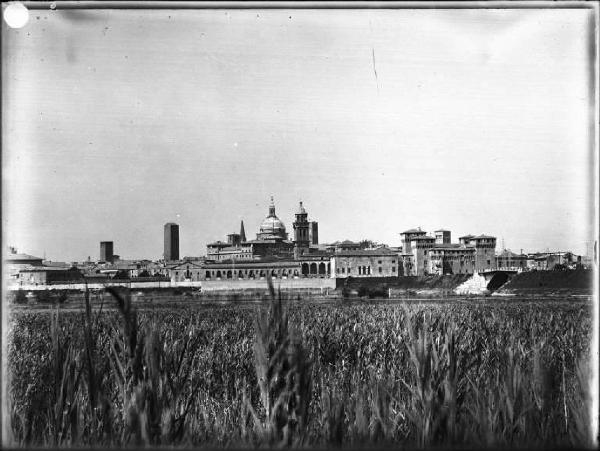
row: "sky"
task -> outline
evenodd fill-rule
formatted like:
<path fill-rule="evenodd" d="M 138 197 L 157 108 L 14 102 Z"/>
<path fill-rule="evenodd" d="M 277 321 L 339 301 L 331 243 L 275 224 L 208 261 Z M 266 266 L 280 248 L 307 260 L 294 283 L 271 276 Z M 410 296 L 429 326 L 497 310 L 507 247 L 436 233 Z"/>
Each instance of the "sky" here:
<path fill-rule="evenodd" d="M 112 241 L 121 258 L 162 258 L 164 223 L 179 223 L 181 256 L 205 256 L 206 244 L 238 230 L 243 219 L 248 240 L 255 237 L 273 195 L 278 215 L 292 236 L 293 215 L 302 200 L 311 220 L 318 220 L 320 242 L 368 239 L 398 247 L 402 230 L 418 227 L 431 232 L 440 228 L 451 229 L 453 242 L 466 233 L 496 235 L 499 249 L 505 247 L 515 251 L 570 250 L 585 255 L 594 243 L 594 161 L 593 11 L 588 9 L 352 10 L 31 10 L 28 24 L 15 30 L 2 23 L 2 95 L 3 242 L 24 252 L 61 262 L 99 258 L 99 241 Z"/>

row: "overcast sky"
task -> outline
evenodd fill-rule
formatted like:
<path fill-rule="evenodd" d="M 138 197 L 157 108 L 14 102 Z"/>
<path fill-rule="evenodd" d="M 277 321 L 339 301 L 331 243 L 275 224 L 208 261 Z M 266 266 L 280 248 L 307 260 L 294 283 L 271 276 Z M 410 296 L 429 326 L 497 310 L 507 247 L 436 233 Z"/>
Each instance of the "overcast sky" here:
<path fill-rule="evenodd" d="M 28 25 L 16 31 L 3 24 L 3 241 L 25 252 L 59 261 L 98 259 L 101 240 L 112 240 L 121 258 L 162 258 L 164 222 L 180 223 L 181 255 L 205 255 L 205 245 L 237 230 L 243 219 L 248 239 L 253 239 L 274 195 L 278 215 L 292 234 L 293 215 L 300 199 L 319 226 L 320 242 L 366 238 L 399 246 L 399 232 L 416 226 L 426 230 L 451 229 L 454 242 L 463 234 L 492 234 L 513 251 L 568 250 L 584 254 L 593 239 L 593 111 L 591 10 L 475 10 L 184 10 L 115 10 L 31 11 Z"/>

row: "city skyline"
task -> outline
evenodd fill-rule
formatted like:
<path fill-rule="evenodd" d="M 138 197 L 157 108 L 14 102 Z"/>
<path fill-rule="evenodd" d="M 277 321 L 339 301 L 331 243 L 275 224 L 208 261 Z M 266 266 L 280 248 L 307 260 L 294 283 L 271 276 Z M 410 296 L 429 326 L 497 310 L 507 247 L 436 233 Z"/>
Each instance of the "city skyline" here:
<path fill-rule="evenodd" d="M 118 240 L 112 239 L 107 239 L 100 242 L 99 258 L 93 252 L 88 256 L 93 261 L 98 260 L 107 260 L 102 257 L 104 243 L 108 243 L 112 244 L 110 255 L 114 254 L 122 260 L 148 260 L 155 261 L 164 259 L 165 247 L 168 239 L 164 235 L 164 231 L 167 226 L 176 226 L 178 232 L 180 224 L 171 221 L 163 224 L 160 239 L 162 240 L 159 247 L 163 250 L 161 256 L 134 256 L 120 255 L 118 251 Z M 507 245 L 504 238 L 495 236 L 497 240 L 496 252 L 499 253 L 505 249 L 513 252 L 526 254 L 541 253 L 546 251 L 555 252 L 569 252 L 573 250 L 569 249 L 556 249 L 547 247 L 543 249 L 525 249 Z M 460 237 L 468 235 L 488 235 L 479 231 L 472 232 L 457 233 L 450 228 L 441 226 L 436 228 L 428 228 L 419 225 L 409 228 L 421 230 L 431 237 L 436 237 L 436 231 L 441 231 L 450 232 L 452 243 L 458 243 Z M 402 243 L 400 238 L 405 229 L 398 232 L 398 242 L 394 244 L 380 241 L 367 237 L 352 239 L 349 241 L 359 242 L 363 240 L 369 240 L 375 243 L 393 247 L 401 247 Z M 195 253 L 191 252 L 183 252 L 179 249 L 178 255 L 181 255 L 178 259 L 182 259 L 186 257 L 206 257 L 206 248 Z M 207 240 L 207 243 L 224 242 L 227 234 L 234 233 L 239 233 L 239 229 L 235 228 L 224 230 L 222 235 L 212 240 Z M 293 220 L 289 222 L 289 226 L 278 214 L 278 218 L 282 220 L 289 235 L 289 241 L 293 241 L 292 224 Z M 332 244 L 349 239 L 341 237 L 335 240 L 325 241 L 320 241 L 320 244 Z M 9 245 L 10 249 L 20 253 L 31 254 L 30 252 L 26 252 L 16 246 Z M 258 230 L 258 225 L 255 233 L 252 231 L 248 236 L 248 240 L 254 240 L 254 235 Z M 58 261 L 49 256 L 48 255 L 48 261 Z M 589 249 L 589 255 L 591 256 L 593 252 L 593 247 Z M 245 220 L 241 218 L 245 228 L 247 228 Z M 86 259 L 82 258 L 83 259 L 71 261 L 79 261 L 83 262 Z M 44 250 L 44 258 L 46 258 L 46 253 Z M 256 223 L 261 223 L 263 218 Z M 315 219 L 309 216 L 309 220 Z M 95 243 L 97 248 L 98 243 Z"/>
<path fill-rule="evenodd" d="M 399 247 L 401 231 L 415 227 L 431 232 L 439 227 L 451 230 L 454 241 L 463 234 L 490 234 L 512 251 L 570 250 L 578 254 L 591 253 L 594 239 L 595 175 L 592 67 L 588 51 L 593 34 L 590 10 L 379 10 L 111 11 L 30 11 L 30 22 L 19 31 L 3 25 L 3 149 L 3 216 L 4 243 L 25 252 L 59 261 L 80 261 L 97 256 L 99 241 L 114 241 L 115 253 L 125 258 L 161 258 L 164 223 L 175 222 L 180 226 L 180 255 L 205 255 L 205 245 L 237 230 L 242 219 L 251 238 L 267 213 L 270 196 L 274 195 L 278 216 L 290 231 L 295 209 L 302 199 L 310 218 L 319 222 L 320 242 L 368 239 Z"/>

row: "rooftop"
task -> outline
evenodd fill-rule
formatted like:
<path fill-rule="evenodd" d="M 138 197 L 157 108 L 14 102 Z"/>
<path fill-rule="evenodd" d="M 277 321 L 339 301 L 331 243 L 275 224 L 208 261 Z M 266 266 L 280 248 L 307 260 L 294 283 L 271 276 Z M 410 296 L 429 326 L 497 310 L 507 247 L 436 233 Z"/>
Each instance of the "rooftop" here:
<path fill-rule="evenodd" d="M 230 244 L 219 240 L 219 241 L 208 243 L 207 246 L 212 247 L 225 247 L 230 246 Z"/>
<path fill-rule="evenodd" d="M 9 254 L 6 259 L 6 261 L 20 261 L 37 260 L 42 261 L 43 259 L 42 258 L 33 256 L 28 254 L 18 253 L 16 254 Z"/>
<path fill-rule="evenodd" d="M 79 271 L 78 269 L 66 268 L 62 267 L 44 266 L 29 266 L 20 270 L 22 272 L 41 272 L 62 271 Z"/>
<path fill-rule="evenodd" d="M 281 260 L 279 261 L 243 261 L 211 262 L 206 262 L 200 267 L 207 269 L 220 269 L 225 268 L 229 269 L 252 268 L 277 267 L 300 267 L 300 261 L 286 260 Z"/>
<path fill-rule="evenodd" d="M 401 232 L 401 234 L 405 234 L 420 233 L 425 234 L 426 232 L 419 229 L 413 228 L 414 229 L 410 229 L 403 232 Z"/>
<path fill-rule="evenodd" d="M 382 249 L 364 250 L 357 250 L 339 251 L 334 254 L 336 256 L 385 256 L 398 255 L 398 253 L 390 250 L 386 248 L 380 248 Z"/>
<path fill-rule="evenodd" d="M 474 247 L 467 247 L 461 244 L 455 243 L 439 243 L 434 246 L 433 249 L 458 249 L 456 250 L 463 249 L 474 249 Z"/>

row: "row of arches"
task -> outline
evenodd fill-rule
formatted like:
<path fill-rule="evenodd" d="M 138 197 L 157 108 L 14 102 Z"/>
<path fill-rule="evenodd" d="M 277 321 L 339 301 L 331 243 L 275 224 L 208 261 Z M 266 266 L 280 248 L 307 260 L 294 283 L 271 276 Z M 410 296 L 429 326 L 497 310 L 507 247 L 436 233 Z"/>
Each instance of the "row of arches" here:
<path fill-rule="evenodd" d="M 172 279 L 176 281 L 195 281 L 217 279 L 252 279 L 265 278 L 268 274 L 273 278 L 312 277 L 329 277 L 331 269 L 331 264 L 323 262 L 302 262 L 299 267 L 279 268 L 231 269 L 194 269 L 192 270 L 183 268 L 172 272 Z"/>
<path fill-rule="evenodd" d="M 300 275 L 298 269 L 292 268 L 287 269 L 285 268 L 280 268 L 276 269 L 257 269 L 209 270 L 205 271 L 205 280 L 216 279 L 250 279 L 263 278 L 269 275 L 273 278 L 278 278 L 297 277 Z"/>
<path fill-rule="evenodd" d="M 317 264 L 316 262 L 310 263 L 304 263 L 301 264 L 302 276 L 325 276 L 330 274 L 330 263 L 325 264 L 324 262 Z"/>

